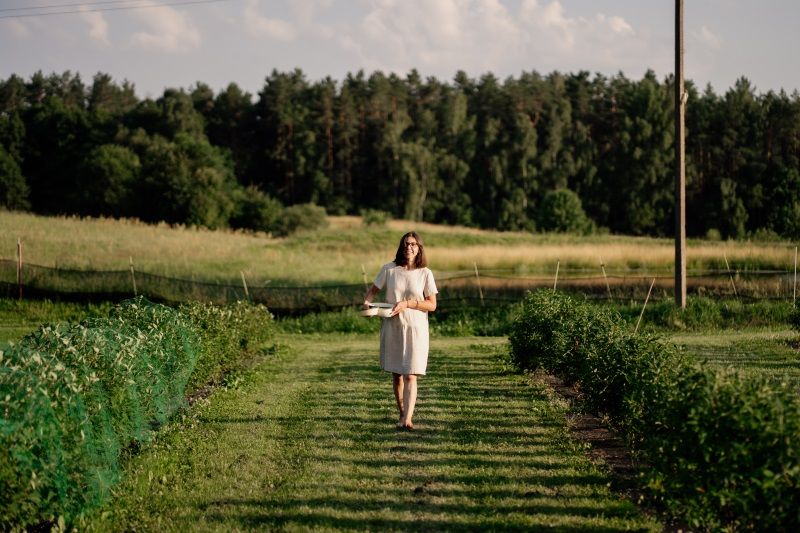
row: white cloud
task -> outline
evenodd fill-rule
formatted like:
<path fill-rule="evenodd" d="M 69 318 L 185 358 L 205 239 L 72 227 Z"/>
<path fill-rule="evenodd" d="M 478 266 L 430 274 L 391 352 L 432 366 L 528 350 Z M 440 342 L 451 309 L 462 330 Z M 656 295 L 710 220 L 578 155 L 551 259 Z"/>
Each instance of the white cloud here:
<path fill-rule="evenodd" d="M 7 18 L 9 19 L 0 20 L 0 32 L 17 37 L 26 37 L 32 33 L 26 25 L 14 18 Z"/>
<path fill-rule="evenodd" d="M 700 42 L 709 48 L 715 50 L 719 50 L 721 47 L 721 39 L 705 25 L 703 25 L 700 30 L 699 34 L 695 34 L 695 38 Z"/>
<path fill-rule="evenodd" d="M 161 50 L 169 52 L 184 52 L 198 47 L 201 42 L 201 35 L 187 14 L 168 7 L 153 9 L 135 10 L 135 16 L 139 17 L 149 27 L 149 31 L 137 32 L 132 35 L 131 40 L 134 45 L 144 48 Z"/>
<path fill-rule="evenodd" d="M 296 37 L 296 29 L 292 24 L 282 19 L 265 17 L 258 10 L 258 2 L 254 1 L 250 1 L 245 5 L 244 16 L 244 21 L 245 27 L 251 35 L 262 36 L 281 41 L 293 41 Z"/>
<path fill-rule="evenodd" d="M 502 76 L 518 73 L 522 70 L 576 70 L 600 64 L 607 70 L 615 71 L 650 63 L 653 51 L 624 17 L 599 13 L 585 17 L 571 16 L 561 1 L 523 0 L 516 8 L 512 3 L 499 0 L 374 0 L 368 3 L 359 26 L 345 28 L 346 37 L 339 36 L 339 44 L 362 60 L 367 68 L 404 72 L 416 67 L 426 73 L 449 76 L 461 69 L 471 72 L 491 71 Z"/>
<path fill-rule="evenodd" d="M 106 45 L 110 44 L 108 36 L 108 24 L 101 12 L 83 12 L 80 16 L 84 21 L 88 23 L 90 30 L 90 36 Z M 82 6 L 80 11 L 85 11 L 88 7 Z"/>

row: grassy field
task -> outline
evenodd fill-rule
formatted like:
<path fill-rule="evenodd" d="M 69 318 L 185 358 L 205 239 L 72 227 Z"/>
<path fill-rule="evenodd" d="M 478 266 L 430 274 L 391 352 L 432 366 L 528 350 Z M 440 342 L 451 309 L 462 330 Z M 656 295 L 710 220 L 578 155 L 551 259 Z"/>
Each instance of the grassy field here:
<path fill-rule="evenodd" d="M 533 530 L 658 531 L 663 527 L 630 502 L 609 490 L 610 476 L 587 460 L 581 447 L 568 436 L 565 405 L 522 375 L 505 373 L 496 355 L 506 342 L 501 338 L 440 339 L 432 341 L 429 375 L 421 379 L 415 432 L 398 431 L 389 377 L 377 368 L 377 336 L 293 335 L 280 339 L 294 349 L 277 360 L 265 360 L 245 377 L 237 390 L 220 391 L 179 423 L 169 428 L 150 449 L 131 460 L 125 482 L 116 490 L 116 497 L 84 524 L 88 530 L 229 531 L 277 530 L 286 531 L 380 530 L 385 531 L 529 531 Z"/>
<path fill-rule="evenodd" d="M 570 269 L 586 269 L 599 276 L 602 262 L 608 274 L 636 269 L 644 275 L 650 272 L 667 276 L 674 263 L 674 249 L 672 240 L 616 236 L 533 235 L 521 232 L 500 232 L 392 220 L 384 227 L 364 227 L 359 217 L 330 217 L 329 228 L 279 239 L 263 234 L 144 224 L 133 220 L 89 219 L 38 216 L 30 214 L 0 211 L 0 258 L 15 259 L 17 238 L 23 241 L 23 258 L 28 263 L 77 269 L 128 270 L 131 258 L 136 269 L 162 275 L 202 280 L 239 280 L 243 271 L 251 284 L 278 283 L 312 284 L 327 283 L 361 283 L 363 266 L 370 280 L 382 264 L 392 259 L 401 234 L 412 229 L 421 232 L 426 244 L 431 266 L 435 272 L 472 272 L 475 264 L 483 271 L 502 269 L 520 274 L 553 273 L 558 262 L 563 276 Z M 791 243 L 715 242 L 690 240 L 687 254 L 689 269 L 725 269 L 725 257 L 733 270 L 774 269 L 788 271 L 793 267 L 794 247 Z"/>
<path fill-rule="evenodd" d="M 797 332 L 787 329 L 774 329 L 744 330 L 715 330 L 686 333 L 680 333 L 669 335 L 671 341 L 685 348 L 687 352 L 711 367 L 721 371 L 733 371 L 748 375 L 761 375 L 779 381 L 788 381 L 800 386 L 800 353 L 798 349 L 799 336 Z"/>

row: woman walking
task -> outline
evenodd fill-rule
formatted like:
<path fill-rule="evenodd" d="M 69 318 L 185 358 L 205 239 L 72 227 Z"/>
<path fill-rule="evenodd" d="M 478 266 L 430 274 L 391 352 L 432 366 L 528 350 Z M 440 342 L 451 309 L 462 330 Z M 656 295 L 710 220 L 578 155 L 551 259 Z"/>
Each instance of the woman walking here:
<path fill-rule="evenodd" d="M 393 305 L 390 317 L 383 320 L 380 339 L 380 363 L 382 369 L 393 374 L 393 389 L 399 413 L 398 428 L 413 429 L 412 419 L 417 397 L 417 377 L 426 373 L 429 345 L 428 313 L 435 311 L 437 290 L 431 270 L 427 266 L 427 261 L 422 240 L 418 233 L 411 231 L 402 236 L 394 261 L 384 264 L 365 297 L 364 308 L 368 308 L 376 294 L 386 286 L 386 301 Z"/>

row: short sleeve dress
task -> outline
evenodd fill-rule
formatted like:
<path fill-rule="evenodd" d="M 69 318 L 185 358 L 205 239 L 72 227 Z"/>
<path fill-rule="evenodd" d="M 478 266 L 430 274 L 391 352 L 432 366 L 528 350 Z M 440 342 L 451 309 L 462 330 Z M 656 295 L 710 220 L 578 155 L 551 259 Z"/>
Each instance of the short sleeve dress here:
<path fill-rule="evenodd" d="M 424 375 L 426 371 L 429 347 L 429 336 L 428 313 L 414 309 L 405 309 L 394 317 L 383 319 L 380 340 L 380 364 L 382 369 L 388 372 L 407 375 L 409 374 Z M 383 266 L 373 284 L 381 290 L 385 285 L 387 302 L 393 304 L 405 300 L 423 300 L 428 296 L 438 293 L 432 272 L 427 268 L 408 270 L 392 262 Z"/>

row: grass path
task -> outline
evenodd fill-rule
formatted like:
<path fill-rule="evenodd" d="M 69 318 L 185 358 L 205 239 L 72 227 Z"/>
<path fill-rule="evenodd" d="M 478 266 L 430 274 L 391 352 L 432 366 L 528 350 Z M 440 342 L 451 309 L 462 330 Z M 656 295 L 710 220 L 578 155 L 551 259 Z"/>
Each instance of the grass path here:
<path fill-rule="evenodd" d="M 126 480 L 118 486 L 116 497 L 86 525 L 95 530 L 180 531 L 305 530 L 582 530 L 601 531 L 661 529 L 634 505 L 609 491 L 607 475 L 586 460 L 581 448 L 567 437 L 564 406 L 520 375 L 504 373 L 495 355 L 503 348 L 504 339 L 470 338 L 433 340 L 427 377 L 421 379 L 415 432 L 397 431 L 389 376 L 376 368 L 376 336 L 334 335 L 296 336 L 281 339 L 291 347 L 288 353 L 262 362 L 245 376 L 239 386 L 219 392 L 171 427 L 128 465 Z"/>

